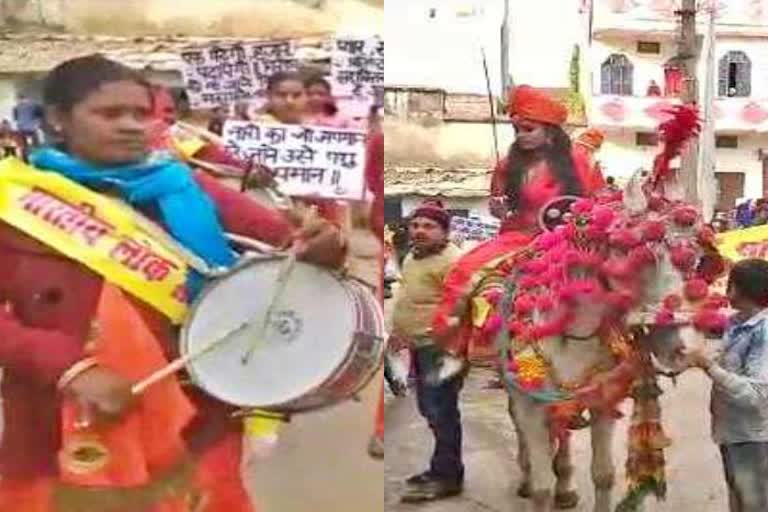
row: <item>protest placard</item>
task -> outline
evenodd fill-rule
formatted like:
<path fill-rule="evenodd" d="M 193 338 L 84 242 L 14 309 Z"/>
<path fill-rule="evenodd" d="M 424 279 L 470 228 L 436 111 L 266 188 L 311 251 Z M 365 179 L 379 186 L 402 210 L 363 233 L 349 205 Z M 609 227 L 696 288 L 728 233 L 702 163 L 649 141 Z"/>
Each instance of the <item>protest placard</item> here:
<path fill-rule="evenodd" d="M 264 102 L 266 84 L 269 77 L 281 71 L 296 71 L 299 67 L 299 62 L 296 56 L 296 45 L 291 41 L 264 41 L 230 45 L 219 45 L 189 49 L 181 53 L 183 64 L 182 74 L 192 109 L 210 108 L 242 101 L 248 101 L 256 104 Z"/>
<path fill-rule="evenodd" d="M 339 105 L 343 113 L 356 117 L 363 117 L 367 115 L 370 106 L 381 103 L 384 81 L 384 41 L 379 35 L 367 38 L 344 37 L 336 39 L 333 44 L 331 59 L 331 78 L 334 85 L 334 94 L 339 100 Z"/>
<path fill-rule="evenodd" d="M 227 149 L 241 159 L 263 164 L 273 171 L 283 193 L 292 196 L 311 196 L 325 198 L 361 200 L 365 193 L 365 164 L 366 134 L 362 131 L 311 126 L 289 125 L 242 121 L 226 121 L 223 134 Z"/>
<path fill-rule="evenodd" d="M 488 240 L 496 236 L 499 230 L 500 224 L 499 220 L 491 217 L 483 217 L 474 215 L 469 217 L 452 216 L 450 230 L 452 234 L 459 236 L 464 240 L 483 241 Z"/>

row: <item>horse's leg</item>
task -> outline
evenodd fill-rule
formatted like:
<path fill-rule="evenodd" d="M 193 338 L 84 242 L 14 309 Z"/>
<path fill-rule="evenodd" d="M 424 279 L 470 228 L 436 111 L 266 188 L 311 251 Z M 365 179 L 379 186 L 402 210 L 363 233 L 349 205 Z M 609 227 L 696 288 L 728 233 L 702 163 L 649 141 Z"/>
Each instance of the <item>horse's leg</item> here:
<path fill-rule="evenodd" d="M 558 509 L 568 509 L 575 508 L 579 501 L 579 495 L 572 486 L 572 479 L 574 468 L 572 463 L 570 438 L 567 436 L 559 442 L 553 463 L 553 471 L 556 476 L 555 493 L 555 504 Z"/>
<path fill-rule="evenodd" d="M 612 439 L 615 420 L 608 415 L 592 412 L 593 420 L 591 428 L 592 457 L 591 474 L 595 491 L 595 501 L 594 512 L 610 512 L 611 508 L 612 494 L 615 478 L 615 470 L 612 455 Z"/>
<path fill-rule="evenodd" d="M 531 497 L 530 464 L 530 459 L 527 447 L 515 414 L 512 398 L 510 397 L 508 401 L 508 409 L 515 431 L 518 445 L 517 460 L 522 476 L 520 483 L 517 490 L 517 496 L 527 499 Z"/>
<path fill-rule="evenodd" d="M 534 405 L 529 399 L 513 391 L 511 399 L 511 403 L 517 423 L 518 432 L 527 448 L 527 452 L 530 463 L 530 486 L 534 512 L 551 512 L 553 503 L 552 499 L 555 477 L 552 468 L 554 446 L 550 438 L 550 432 L 545 408 Z"/>

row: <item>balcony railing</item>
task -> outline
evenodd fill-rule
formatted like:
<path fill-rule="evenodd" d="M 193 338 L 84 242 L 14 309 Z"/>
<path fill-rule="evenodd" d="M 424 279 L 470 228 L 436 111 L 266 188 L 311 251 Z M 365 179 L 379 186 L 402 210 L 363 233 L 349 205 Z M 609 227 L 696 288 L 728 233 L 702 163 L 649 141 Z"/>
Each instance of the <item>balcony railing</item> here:
<path fill-rule="evenodd" d="M 680 104 L 680 100 L 676 98 L 599 95 L 593 97 L 590 106 L 589 121 L 591 125 L 610 127 L 621 127 L 642 130 L 653 130 L 669 116 L 665 112 L 675 105 Z"/>
<path fill-rule="evenodd" d="M 660 123 L 670 117 L 666 112 L 674 105 L 680 104 L 680 99 L 671 97 L 648 97 L 597 95 L 591 98 L 589 110 L 589 123 L 594 126 L 611 127 L 641 130 L 655 130 Z M 736 98 L 717 98 L 714 106 L 715 128 L 719 131 L 748 132 L 768 133 L 768 99 Z"/>

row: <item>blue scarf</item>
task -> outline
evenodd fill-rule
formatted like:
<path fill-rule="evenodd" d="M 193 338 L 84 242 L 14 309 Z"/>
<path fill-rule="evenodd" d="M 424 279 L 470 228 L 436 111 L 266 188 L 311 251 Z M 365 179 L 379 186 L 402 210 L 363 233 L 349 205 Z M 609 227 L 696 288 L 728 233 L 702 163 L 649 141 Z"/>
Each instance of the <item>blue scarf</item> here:
<path fill-rule="evenodd" d="M 228 267 L 234 264 L 236 259 L 224 235 L 215 205 L 193 178 L 191 169 L 179 161 L 164 155 L 135 164 L 112 167 L 95 167 L 56 148 L 46 147 L 34 151 L 30 156 L 30 162 L 37 168 L 58 173 L 71 180 L 97 191 L 118 191 L 123 200 L 145 213 L 158 212 L 161 221 L 173 238 L 212 267 Z M 188 295 L 193 299 L 202 287 L 204 277 L 191 270 L 188 280 Z"/>

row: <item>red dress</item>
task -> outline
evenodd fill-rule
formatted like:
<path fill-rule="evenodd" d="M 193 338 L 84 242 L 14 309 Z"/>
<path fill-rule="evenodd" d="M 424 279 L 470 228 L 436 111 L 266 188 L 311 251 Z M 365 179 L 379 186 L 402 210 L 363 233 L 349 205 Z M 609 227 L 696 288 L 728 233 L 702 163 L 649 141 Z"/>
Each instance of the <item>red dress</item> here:
<path fill-rule="evenodd" d="M 546 203 L 562 194 L 562 187 L 545 162 L 540 162 L 529 169 L 520 191 L 522 209 L 503 220 L 499 236 L 476 247 L 461 257 L 445 278 L 443 299 L 434 318 L 433 329 L 437 343 L 454 355 L 476 359 L 487 359 L 496 353 L 492 346 L 472 346 L 472 342 L 478 340 L 470 319 L 471 301 L 477 288 L 499 262 L 528 245 L 539 232 L 538 219 L 539 212 Z M 576 174 L 585 195 L 590 195 L 597 191 L 598 180 L 594 176 L 585 154 L 575 150 L 573 154 Z M 497 197 L 505 195 L 507 180 L 507 160 L 503 159 L 494 169 L 491 185 L 491 195 Z"/>
<path fill-rule="evenodd" d="M 368 191 L 373 195 L 370 220 L 371 227 L 378 236 L 383 246 L 384 222 L 383 208 L 384 196 L 383 169 L 384 145 L 384 135 L 379 133 L 371 136 L 368 145 L 366 168 L 366 179 Z M 384 384 L 382 383 L 381 393 L 376 415 L 374 435 L 383 440 L 384 434 Z M 383 280 L 385 258 L 383 248 L 380 257 L 380 274 Z M 383 281 L 377 291 L 379 299 L 383 304 Z"/>

